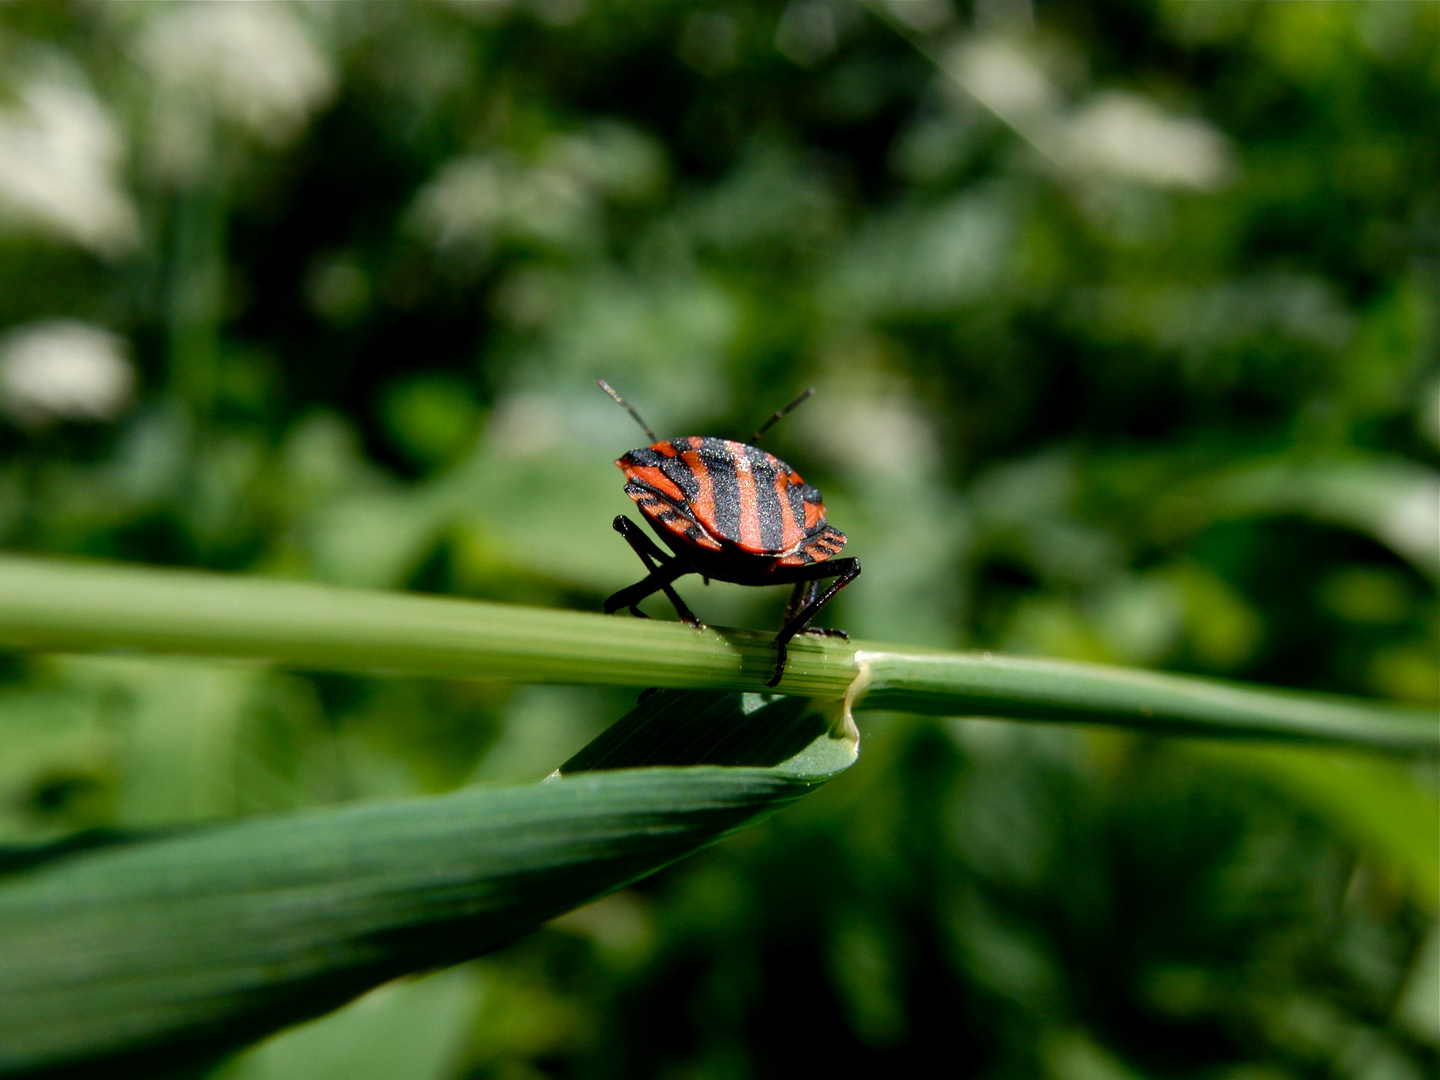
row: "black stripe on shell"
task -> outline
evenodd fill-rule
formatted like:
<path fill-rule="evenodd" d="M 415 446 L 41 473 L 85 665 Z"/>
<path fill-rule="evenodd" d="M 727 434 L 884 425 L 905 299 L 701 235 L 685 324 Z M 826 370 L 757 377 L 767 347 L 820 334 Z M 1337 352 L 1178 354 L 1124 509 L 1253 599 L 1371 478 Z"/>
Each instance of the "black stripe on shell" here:
<path fill-rule="evenodd" d="M 688 502 L 695 499 L 699 491 L 699 484 L 689 465 L 678 455 L 691 449 L 687 439 L 673 440 L 670 445 L 676 450 L 677 456 L 671 457 L 656 453 L 656 463 L 661 469 L 665 476 L 678 486 Z"/>
<path fill-rule="evenodd" d="M 808 485 L 796 482 L 797 476 L 791 472 L 791 483 L 786 490 L 786 494 L 795 523 L 803 536 L 805 532 L 804 491 Z"/>
<path fill-rule="evenodd" d="M 745 451 L 751 466 L 757 503 L 756 509 L 763 548 L 767 551 L 776 552 L 783 551 L 784 524 L 778 495 L 775 487 L 777 472 L 774 459 L 767 453 L 754 447 L 746 446 Z"/>
<path fill-rule="evenodd" d="M 699 451 L 709 471 L 713 494 L 716 531 L 723 537 L 733 542 L 740 541 L 740 500 L 735 461 L 722 439 L 706 438 Z"/>
<path fill-rule="evenodd" d="M 642 510 L 662 520 L 677 519 L 695 524 L 693 516 L 684 508 L 643 482 L 633 481 L 625 485 L 625 491 L 637 504 Z"/>

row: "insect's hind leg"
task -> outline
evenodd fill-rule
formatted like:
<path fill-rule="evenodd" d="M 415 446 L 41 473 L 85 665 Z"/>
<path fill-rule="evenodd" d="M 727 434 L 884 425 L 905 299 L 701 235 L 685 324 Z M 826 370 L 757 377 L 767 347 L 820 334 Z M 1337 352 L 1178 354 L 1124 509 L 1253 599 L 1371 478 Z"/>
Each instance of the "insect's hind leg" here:
<path fill-rule="evenodd" d="M 636 607 L 640 600 L 656 591 L 663 591 L 674 607 L 681 621 L 695 628 L 701 628 L 700 622 L 669 584 L 674 578 L 692 571 L 677 559 L 663 553 L 640 527 L 622 514 L 613 520 L 612 527 L 623 536 L 651 573 L 644 581 L 612 595 L 605 601 L 605 611 L 610 614 L 622 607 L 628 607 L 631 613 L 639 617 L 648 617 Z M 636 593 L 637 588 L 651 584 L 646 591 Z"/>
<path fill-rule="evenodd" d="M 788 656 L 788 644 L 828 602 L 860 574 L 861 568 L 858 559 L 846 558 L 815 564 L 809 569 L 812 576 L 797 583 L 788 606 L 784 623 L 775 640 L 777 655 L 775 673 L 766 685 L 776 686 L 782 678 Z M 817 596 L 820 581 L 832 577 L 836 579 Z"/>

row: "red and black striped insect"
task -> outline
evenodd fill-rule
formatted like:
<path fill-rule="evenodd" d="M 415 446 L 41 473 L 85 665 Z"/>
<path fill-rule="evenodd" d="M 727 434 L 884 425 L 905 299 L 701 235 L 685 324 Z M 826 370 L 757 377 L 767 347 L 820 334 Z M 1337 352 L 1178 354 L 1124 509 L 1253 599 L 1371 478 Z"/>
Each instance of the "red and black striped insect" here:
<path fill-rule="evenodd" d="M 786 463 L 757 447 L 732 440 L 694 436 L 660 441 L 637 412 L 602 379 L 598 384 L 634 418 L 652 441 L 648 446 L 629 451 L 615 463 L 626 474 L 626 491 L 673 555 L 664 554 L 632 520 L 620 514 L 612 525 L 628 542 L 649 571 L 645 579 L 608 597 L 604 606 L 607 614 L 626 608 L 639 617 L 638 602 L 656 592 L 664 592 L 685 624 L 702 625 L 670 585 L 685 573 L 748 586 L 794 585 L 776 642 L 776 668 L 767 685 L 777 686 L 784 672 L 789 641 L 801 631 L 845 637 L 842 631 L 806 629 L 816 614 L 862 571 L 857 558 L 834 558 L 847 542 L 846 536 L 828 524 L 821 494 Z M 752 443 L 814 391 L 809 389 L 775 413 L 752 437 Z"/>

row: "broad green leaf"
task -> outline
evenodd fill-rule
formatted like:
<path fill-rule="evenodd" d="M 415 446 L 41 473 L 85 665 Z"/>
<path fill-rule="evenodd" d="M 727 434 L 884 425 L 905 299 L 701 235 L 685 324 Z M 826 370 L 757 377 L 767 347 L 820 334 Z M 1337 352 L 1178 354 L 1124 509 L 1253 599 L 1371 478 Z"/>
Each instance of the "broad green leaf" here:
<path fill-rule="evenodd" d="M 396 976 L 456 963 L 493 949 L 555 916 L 638 879 L 790 804 L 855 760 L 857 735 L 839 703 L 821 710 L 793 697 L 692 691 L 655 693 L 545 782 L 522 787 L 470 789 L 439 798 L 305 813 L 151 838 L 106 838 L 9 853 L 9 873 L 0 883 L 0 1074 L 14 1075 L 73 1067 L 149 1074 L 161 1067 L 206 1061 L 283 1026 L 321 1014 Z"/>

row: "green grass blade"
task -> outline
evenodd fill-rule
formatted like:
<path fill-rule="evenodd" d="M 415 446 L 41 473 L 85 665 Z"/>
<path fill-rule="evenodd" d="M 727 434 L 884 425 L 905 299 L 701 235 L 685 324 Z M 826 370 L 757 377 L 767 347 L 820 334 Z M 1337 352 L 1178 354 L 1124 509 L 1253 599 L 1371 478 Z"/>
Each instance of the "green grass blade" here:
<path fill-rule="evenodd" d="M 265 659 L 309 667 L 348 670 L 392 670 L 435 675 L 545 682 L 761 690 L 773 669 L 771 634 L 712 628 L 700 634 L 673 623 L 213 574 L 65 563 L 12 557 L 0 559 L 0 646 L 68 651 L 119 648 Z M 1440 751 L 1440 723 L 1431 712 L 1107 667 L 802 638 L 793 643 L 782 691 L 821 699 L 850 695 L 862 707 L 1121 725 L 1155 732 L 1280 738 L 1358 744 L 1396 750 Z"/>
<path fill-rule="evenodd" d="M 697 633 L 676 623 L 336 587 L 266 578 L 0 557 L 0 646 L 61 651 L 125 648 L 187 654 L 258 658 L 323 669 L 392 670 L 451 677 L 479 677 L 517 681 L 762 690 L 774 667 L 772 635 L 728 631 Z M 843 650 L 833 654 L 811 649 L 787 685 L 788 692 L 820 697 L 841 697 L 857 672 L 853 661 Z"/>
<path fill-rule="evenodd" d="M 568 762 L 566 775 L 525 787 L 469 790 L 438 798 L 293 815 L 176 835 L 34 856 L 0 882 L 0 1075 L 77 1071 L 151 1075 L 162 1067 L 207 1060 L 288 1024 L 320 1014 L 397 975 L 457 962 L 488 951 L 547 920 L 656 870 L 784 807 L 855 760 L 856 738 L 834 709 L 816 714 L 801 699 L 693 692 L 657 694 L 621 721 L 590 761 L 611 771 L 586 772 L 586 760 Z M 719 729 L 701 753 L 694 737 L 677 743 L 666 734 L 676 725 L 696 735 Z M 673 768 L 675 754 L 697 764 Z"/>
<path fill-rule="evenodd" d="M 1240 736 L 1365 745 L 1381 749 L 1430 752 L 1440 751 L 1440 717 L 1430 712 L 1322 695 L 1263 689 L 1215 680 L 1098 665 L 1003 656 L 870 649 L 862 646 L 856 655 L 866 672 L 862 699 L 865 707 L 935 714 L 967 713 L 993 717 L 1097 723 L 1175 735 Z"/>

